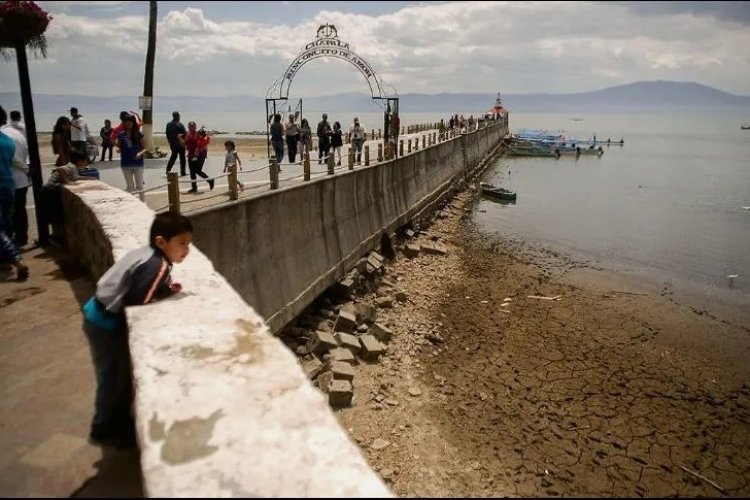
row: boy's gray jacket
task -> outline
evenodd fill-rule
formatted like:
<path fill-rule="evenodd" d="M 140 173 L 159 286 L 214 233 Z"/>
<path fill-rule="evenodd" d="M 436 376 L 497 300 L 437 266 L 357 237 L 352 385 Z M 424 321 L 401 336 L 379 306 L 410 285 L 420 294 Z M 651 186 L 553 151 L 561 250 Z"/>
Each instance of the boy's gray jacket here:
<path fill-rule="evenodd" d="M 169 286 L 171 282 L 170 273 L 172 264 L 157 250 L 147 246 L 131 251 L 113 265 L 100 279 L 97 284 L 96 298 L 110 313 L 120 314 L 126 306 L 146 304 L 154 300 L 169 296 L 171 292 Z"/>

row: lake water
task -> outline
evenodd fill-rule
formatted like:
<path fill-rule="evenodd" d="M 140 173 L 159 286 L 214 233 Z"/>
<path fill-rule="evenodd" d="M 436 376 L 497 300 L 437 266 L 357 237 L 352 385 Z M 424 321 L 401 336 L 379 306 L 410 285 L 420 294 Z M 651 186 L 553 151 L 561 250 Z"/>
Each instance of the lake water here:
<path fill-rule="evenodd" d="M 732 310 L 750 312 L 750 211 L 743 208 L 750 206 L 750 131 L 740 131 L 741 120 L 735 117 L 634 115 L 581 115 L 582 121 L 573 121 L 570 114 L 511 114 L 511 132 L 523 128 L 540 128 L 565 131 L 567 135 L 588 140 L 595 132 L 598 139 L 625 140 L 625 146 L 604 146 L 605 154 L 599 158 L 593 156 L 550 158 L 502 158 L 485 173 L 483 180 L 512 189 L 518 193 L 516 205 L 502 205 L 483 198 L 476 208 L 473 219 L 481 230 L 509 239 L 534 243 L 615 270 L 623 271 L 659 283 L 669 282 L 677 293 L 683 292 L 702 304 L 720 303 Z M 727 276 L 733 274 L 741 275 L 731 283 Z"/>

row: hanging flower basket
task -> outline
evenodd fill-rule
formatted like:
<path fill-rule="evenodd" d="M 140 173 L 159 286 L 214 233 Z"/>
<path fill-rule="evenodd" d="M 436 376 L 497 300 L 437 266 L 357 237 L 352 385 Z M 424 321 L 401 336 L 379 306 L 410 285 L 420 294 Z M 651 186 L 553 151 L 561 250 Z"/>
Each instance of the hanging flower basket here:
<path fill-rule="evenodd" d="M 19 40 L 25 45 L 40 39 L 46 30 L 52 17 L 32 1 L 6 0 L 0 3 L 0 47 L 15 47 Z"/>

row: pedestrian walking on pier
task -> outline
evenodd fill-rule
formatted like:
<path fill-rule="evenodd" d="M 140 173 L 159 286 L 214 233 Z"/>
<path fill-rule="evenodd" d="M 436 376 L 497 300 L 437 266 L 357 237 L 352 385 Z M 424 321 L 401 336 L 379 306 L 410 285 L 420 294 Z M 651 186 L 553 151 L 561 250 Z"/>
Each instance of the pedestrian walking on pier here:
<path fill-rule="evenodd" d="M 15 147 L 15 151 L 12 162 L 12 171 L 15 184 L 14 201 L 12 212 L 12 226 L 5 229 L 8 236 L 12 236 L 14 244 L 19 248 L 25 246 L 28 242 L 28 222 L 26 204 L 28 187 L 30 186 L 29 167 L 29 150 L 25 134 L 11 125 L 0 125 L 0 132 L 4 133 L 13 140 Z"/>
<path fill-rule="evenodd" d="M 146 151 L 143 139 L 143 135 L 138 128 L 134 116 L 128 114 L 123 121 L 123 131 L 118 135 L 116 144 L 121 156 L 120 162 L 122 171 L 126 181 L 127 191 L 130 193 L 143 190 L 144 182 L 143 178 L 144 174 L 144 156 Z M 139 195 L 140 201 L 145 201 L 145 194 L 140 191 Z"/>
<path fill-rule="evenodd" d="M 350 129 L 349 134 L 349 140 L 352 144 L 355 151 L 356 157 L 356 163 L 361 165 L 361 156 L 363 147 L 366 137 L 366 131 L 364 127 L 359 123 L 359 117 L 354 117 L 354 123 Z"/>
<path fill-rule="evenodd" d="M 173 167 L 178 155 L 180 163 L 180 176 L 186 176 L 186 161 L 185 138 L 187 132 L 180 120 L 180 113 L 175 110 L 172 114 L 173 119 L 166 125 L 166 136 L 171 151 L 171 155 L 167 163 L 166 172 L 169 173 Z"/>
<path fill-rule="evenodd" d="M 290 114 L 288 123 L 285 129 L 285 133 L 289 162 L 292 164 L 296 163 L 296 158 L 298 146 L 300 139 L 300 133 L 299 128 L 295 122 L 295 116 Z"/>
<path fill-rule="evenodd" d="M 331 147 L 334 155 L 337 160 L 337 165 L 340 166 L 341 165 L 341 161 L 343 145 L 343 133 L 341 129 L 341 125 L 338 121 L 334 123 L 333 130 L 331 137 Z"/>
<path fill-rule="evenodd" d="M 319 139 L 318 149 L 319 147 L 319 164 L 322 164 L 324 159 L 327 159 L 330 149 L 330 141 L 332 134 L 332 130 L 328 120 L 328 115 L 324 113 L 317 127 L 317 135 Z"/>
<path fill-rule="evenodd" d="M 185 139 L 185 143 L 188 155 L 188 164 L 191 180 L 195 181 L 197 176 L 206 179 L 210 189 L 214 189 L 214 180 L 208 178 L 209 176 L 202 171 L 207 158 L 208 146 L 211 138 L 203 127 L 198 132 L 196 123 L 191 121 L 188 125 L 188 132 Z M 190 193 L 197 193 L 197 183 L 192 181 L 191 189 L 186 192 Z"/>
<path fill-rule="evenodd" d="M 226 152 L 225 159 L 225 163 L 223 172 L 228 173 L 235 169 L 242 169 L 241 165 L 241 161 L 239 156 L 235 148 L 236 148 L 234 141 L 229 140 L 224 143 Z M 240 190 L 244 190 L 244 186 L 238 179 L 237 184 Z"/>

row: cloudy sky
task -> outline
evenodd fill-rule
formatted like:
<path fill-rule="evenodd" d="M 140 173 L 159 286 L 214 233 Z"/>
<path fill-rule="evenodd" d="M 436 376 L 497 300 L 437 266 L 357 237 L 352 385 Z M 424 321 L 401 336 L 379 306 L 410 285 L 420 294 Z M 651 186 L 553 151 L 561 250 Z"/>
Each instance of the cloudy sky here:
<path fill-rule="evenodd" d="M 641 80 L 695 81 L 737 94 L 750 95 L 750 2 L 246 2 L 160 2 L 159 9 L 155 91 L 156 95 L 263 95 L 315 33 L 319 24 L 335 23 L 341 39 L 350 43 L 400 94 L 449 92 L 558 93 L 585 91 Z M 142 88 L 147 31 L 148 2 L 37 2 L 55 16 L 48 31 L 49 58 L 31 62 L 33 91 L 37 93 L 93 95 L 139 95 Z M 309 96 L 367 90 L 364 79 L 353 66 L 339 60 L 319 59 L 306 65 L 294 80 L 292 94 Z M 18 90 L 15 61 L 0 61 L 0 93 Z"/>

